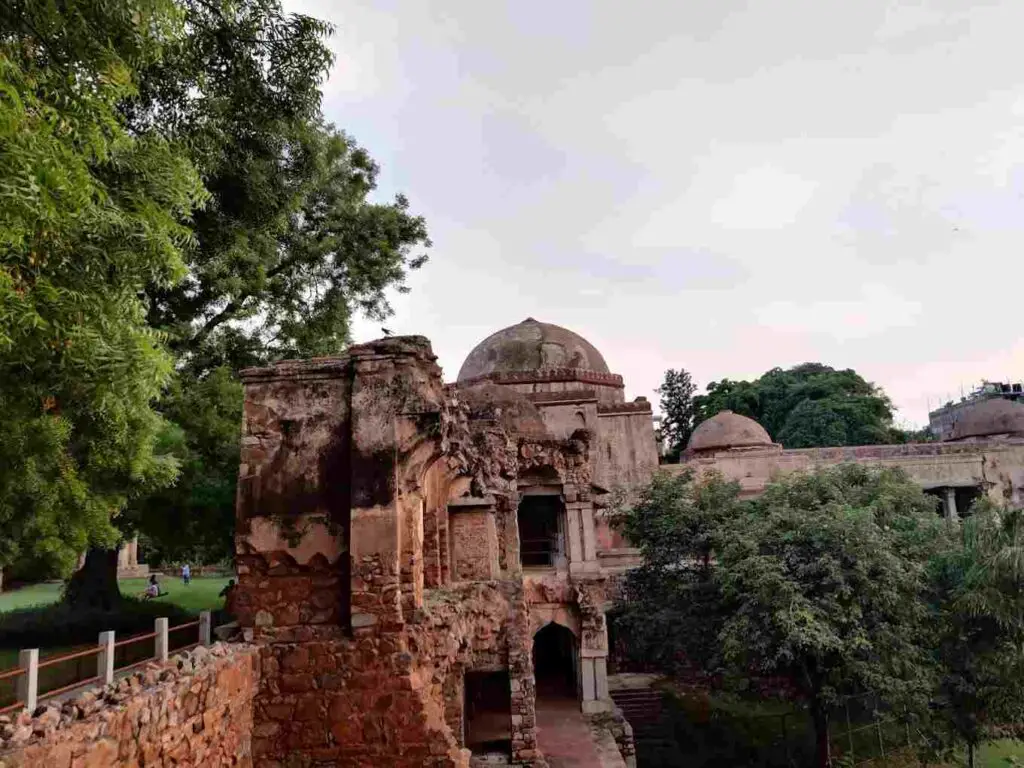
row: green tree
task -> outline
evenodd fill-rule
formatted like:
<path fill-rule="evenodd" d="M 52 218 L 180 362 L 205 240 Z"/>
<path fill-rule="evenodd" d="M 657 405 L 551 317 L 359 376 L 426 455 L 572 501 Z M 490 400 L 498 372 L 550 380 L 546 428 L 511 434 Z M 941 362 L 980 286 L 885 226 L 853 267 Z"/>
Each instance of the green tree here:
<path fill-rule="evenodd" d="M 625 512 L 622 525 L 644 552 L 643 578 L 651 590 L 628 588 L 624 612 L 657 615 L 668 603 L 676 615 L 687 615 L 690 583 L 679 574 L 708 545 L 714 555 L 706 560 L 713 588 L 704 590 L 701 611 L 714 620 L 716 653 L 705 663 L 722 667 L 732 680 L 766 676 L 785 678 L 796 697 L 810 708 L 817 737 L 817 765 L 829 764 L 828 712 L 844 696 L 870 692 L 890 703 L 921 711 L 935 685 L 935 666 L 929 647 L 928 563 L 949 545 L 949 535 L 931 500 L 899 470 L 845 465 L 806 474 L 791 474 L 769 485 L 761 497 L 738 505 L 720 480 L 711 480 L 716 502 L 708 507 L 686 501 L 698 491 L 687 490 L 688 478 L 679 481 L 683 486 L 652 488 L 642 503 Z M 660 660 L 690 653 L 687 636 L 693 627 L 674 626 L 669 616 L 661 628 Z M 708 543 L 687 550 L 684 531 L 698 531 L 695 541 Z M 648 634 L 646 641 L 658 647 L 658 637 Z M 698 633 L 697 643 L 709 645 Z"/>
<path fill-rule="evenodd" d="M 713 577 L 711 554 L 722 544 L 720 538 L 728 521 L 739 513 L 739 485 L 713 473 L 696 480 L 692 469 L 678 474 L 658 473 L 626 512 L 618 512 L 614 519 L 628 540 L 640 547 L 644 558 L 641 566 L 628 572 L 623 582 L 623 599 L 614 614 L 614 624 L 619 636 L 626 640 L 616 652 L 624 655 L 629 663 L 638 668 L 652 667 L 675 673 L 689 673 L 714 670 L 718 665 L 718 635 L 724 620 L 722 597 L 718 582 Z"/>
<path fill-rule="evenodd" d="M 683 369 L 668 369 L 665 374 L 663 384 L 656 390 L 660 397 L 660 408 L 662 416 L 660 435 L 666 451 L 666 460 L 677 461 L 688 442 L 694 426 L 695 409 L 693 400 L 696 388 L 689 373 Z"/>
<path fill-rule="evenodd" d="M 0 452 L 0 566 L 19 556 L 42 558 L 66 572 L 86 545 L 112 546 L 119 536 L 112 523 L 133 498 L 173 481 L 176 464 L 154 450 L 163 422 L 152 406 L 172 369 L 159 337 L 146 323 L 142 293 L 147 285 L 171 287 L 186 271 L 181 252 L 192 240 L 185 224 L 203 194 L 196 171 L 173 145 L 149 131 L 126 131 L 117 108 L 136 91 L 135 71 L 159 62 L 162 51 L 181 33 L 181 14 L 166 0 L 138 0 L 115 4 L 83 0 L 57 4 L 32 0 L 13 0 L 0 10 L 0 267 L 0 416 L 6 432 Z"/>
<path fill-rule="evenodd" d="M 161 61 L 141 73 L 140 98 L 123 106 L 131 126 L 159 125 L 165 134 L 185 147 L 202 174 L 212 199 L 193 219 L 194 246 L 187 254 L 187 277 L 177 285 L 153 284 L 148 289 L 150 325 L 167 333 L 178 364 L 178 380 L 163 404 L 164 413 L 183 428 L 184 470 L 176 488 L 138 502 L 135 520 L 161 556 L 183 556 L 191 540 L 197 558 L 231 550 L 242 388 L 235 377 L 239 369 L 283 358 L 337 354 L 348 343 L 351 317 L 358 312 L 381 319 L 391 312 L 385 295 L 389 287 L 403 292 L 406 274 L 426 262 L 422 250 L 429 245 L 423 220 L 411 214 L 403 196 L 388 202 L 374 199 L 379 168 L 354 140 L 321 121 L 320 86 L 330 63 L 326 24 L 306 16 L 285 13 L 277 0 L 181 0 L 189 30 Z"/>
<path fill-rule="evenodd" d="M 817 363 L 806 363 L 787 370 L 774 368 L 752 382 L 724 380 L 709 384 L 706 394 L 694 397 L 695 420 L 698 424 L 723 410 L 730 410 L 757 420 L 777 440 L 787 447 L 796 448 L 836 445 L 859 445 L 904 442 L 907 435 L 893 427 L 893 406 L 886 395 L 851 369 L 839 370 Z"/>
<path fill-rule="evenodd" d="M 186 146 L 212 197 L 208 206 L 196 213 L 193 228 L 197 246 L 189 251 L 187 277 L 178 284 L 150 287 L 150 325 L 167 332 L 181 364 L 197 378 L 224 364 L 234 370 L 278 358 L 336 353 L 348 342 L 351 316 L 358 311 L 381 319 L 390 312 L 385 290 L 404 290 L 405 275 L 425 263 L 425 255 L 413 252 L 428 245 L 424 220 L 410 214 L 404 196 L 390 201 L 372 200 L 378 177 L 378 165 L 349 137 L 321 121 L 320 87 L 332 59 L 326 43 L 329 25 L 306 16 L 284 13 L 278 0 L 181 0 L 189 31 L 163 61 L 141 73 L 141 98 L 125 106 L 131 125 L 160 125 L 165 135 Z"/>
<path fill-rule="evenodd" d="M 974 504 L 971 515 L 963 522 L 963 544 L 936 561 L 936 611 L 939 621 L 937 650 L 943 672 L 935 703 L 939 716 L 935 718 L 937 743 L 953 747 L 967 744 L 968 764 L 973 767 L 976 748 L 985 741 L 1002 736 L 1020 737 L 1024 714 L 1024 510 L 1000 509 L 987 500 Z"/>
<path fill-rule="evenodd" d="M 191 561 L 201 563 L 222 562 L 232 557 L 235 520 L 235 494 L 239 460 L 239 436 L 242 406 L 242 385 L 227 367 L 219 367 L 200 380 L 182 377 L 174 381 L 163 402 L 163 411 L 170 427 L 161 434 L 161 452 L 175 457 L 181 467 L 178 480 L 173 486 L 157 490 L 131 506 L 125 517 L 142 534 L 149 562 Z"/>

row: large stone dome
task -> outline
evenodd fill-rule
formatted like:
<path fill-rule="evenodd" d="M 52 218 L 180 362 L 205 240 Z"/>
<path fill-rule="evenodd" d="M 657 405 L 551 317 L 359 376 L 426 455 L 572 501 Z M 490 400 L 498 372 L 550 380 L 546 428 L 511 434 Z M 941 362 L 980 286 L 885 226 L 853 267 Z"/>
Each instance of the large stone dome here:
<path fill-rule="evenodd" d="M 1002 398 L 993 398 L 980 402 L 965 410 L 953 425 L 949 440 L 957 440 L 1004 435 L 1024 436 L 1024 405 Z"/>
<path fill-rule="evenodd" d="M 773 446 L 772 440 L 766 430 L 753 419 L 725 410 L 698 425 L 692 434 L 687 445 L 687 452 L 697 453 L 734 448 L 763 447 Z"/>
<path fill-rule="evenodd" d="M 463 364 L 458 375 L 458 381 L 462 382 L 496 374 L 532 372 L 565 369 L 605 374 L 611 373 L 604 359 L 594 346 L 577 334 L 562 327 L 528 318 L 522 322 L 496 332 L 477 345 L 470 353 Z"/>

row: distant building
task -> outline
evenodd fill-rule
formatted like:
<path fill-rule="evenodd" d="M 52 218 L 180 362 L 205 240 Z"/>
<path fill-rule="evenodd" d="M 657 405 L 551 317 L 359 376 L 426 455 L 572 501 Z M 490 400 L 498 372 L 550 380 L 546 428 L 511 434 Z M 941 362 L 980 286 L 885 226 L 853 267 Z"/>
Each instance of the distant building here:
<path fill-rule="evenodd" d="M 957 421 L 964 417 L 966 413 L 983 401 L 995 398 L 1001 398 L 1013 401 L 1021 400 L 1024 396 L 1024 386 L 1020 383 L 1012 383 L 992 382 L 984 381 L 982 385 L 965 398 L 955 403 L 951 401 L 940 408 L 929 413 L 929 428 L 937 440 L 945 440 L 949 438 Z"/>

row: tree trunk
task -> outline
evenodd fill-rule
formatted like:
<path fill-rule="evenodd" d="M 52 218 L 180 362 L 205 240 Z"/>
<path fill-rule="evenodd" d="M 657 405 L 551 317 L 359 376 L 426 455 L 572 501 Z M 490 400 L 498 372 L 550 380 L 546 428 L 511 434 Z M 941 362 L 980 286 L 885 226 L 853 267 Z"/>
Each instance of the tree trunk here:
<path fill-rule="evenodd" d="M 71 576 L 66 585 L 64 596 L 64 601 L 73 605 L 101 609 L 107 611 L 114 610 L 122 599 L 117 580 L 118 549 L 113 550 L 89 548 L 83 566 Z"/>
<path fill-rule="evenodd" d="M 830 764 L 830 754 L 829 731 L 828 713 L 825 707 L 817 702 L 813 702 L 811 706 L 813 723 L 816 737 L 815 764 L 816 768 L 828 768 Z"/>
<path fill-rule="evenodd" d="M 969 768 L 974 768 L 975 764 L 975 746 L 973 742 L 968 742 L 968 764 Z"/>

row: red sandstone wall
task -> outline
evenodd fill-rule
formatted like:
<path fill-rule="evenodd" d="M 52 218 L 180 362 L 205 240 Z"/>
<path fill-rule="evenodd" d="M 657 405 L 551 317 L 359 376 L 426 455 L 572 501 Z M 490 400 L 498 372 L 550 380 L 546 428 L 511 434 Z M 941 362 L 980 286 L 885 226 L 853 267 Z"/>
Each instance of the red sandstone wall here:
<path fill-rule="evenodd" d="M 454 558 L 453 569 L 454 579 L 458 581 L 487 580 L 498 577 L 498 543 L 493 511 L 485 509 L 462 509 L 450 514 L 451 535 L 454 541 Z"/>
<path fill-rule="evenodd" d="M 172 765 L 188 768 L 195 766 L 253 766 L 250 747 L 253 720 L 253 702 L 259 679 L 258 655 L 253 647 L 217 644 L 210 649 L 202 648 L 173 657 L 165 666 L 153 663 L 107 687 L 89 690 L 70 700 L 40 708 L 34 718 L 26 712 L 0 725 L 0 768 L 95 768 Z"/>

